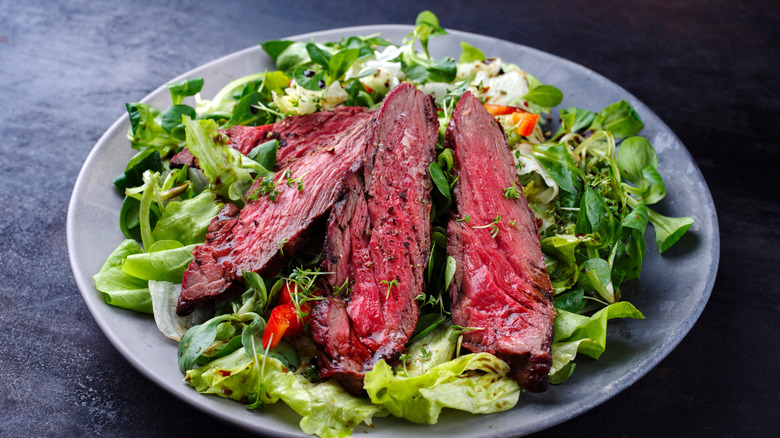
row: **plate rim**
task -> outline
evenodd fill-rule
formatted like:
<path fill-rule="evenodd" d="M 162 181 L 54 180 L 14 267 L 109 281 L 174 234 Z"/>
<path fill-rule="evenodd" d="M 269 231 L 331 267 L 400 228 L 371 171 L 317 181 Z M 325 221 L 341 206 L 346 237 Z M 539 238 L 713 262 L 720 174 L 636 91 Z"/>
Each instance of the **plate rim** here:
<path fill-rule="evenodd" d="M 717 214 L 711 192 L 698 166 L 688 150 L 678 137 L 658 115 L 626 89 L 590 68 L 549 52 L 493 36 L 456 30 L 447 28 L 447 32 L 452 36 L 487 40 L 515 46 L 534 54 L 554 58 L 556 62 L 564 63 L 618 89 L 625 99 L 641 103 L 643 110 L 658 119 L 660 130 L 671 135 L 674 141 L 682 146 L 681 151 L 693 166 L 694 171 L 706 188 L 706 198 L 703 203 L 711 214 L 712 228 L 711 262 L 702 294 L 697 304 L 677 327 L 682 334 L 666 341 L 654 350 L 655 354 L 642 362 L 640 369 L 617 378 L 611 388 L 585 400 L 562 416 L 538 424 L 533 428 L 521 430 L 499 430 L 487 431 L 477 436 L 508 436 L 515 433 L 529 434 L 561 424 L 590 410 L 618 394 L 646 375 L 671 353 L 688 334 L 701 315 L 711 295 L 717 275 L 720 255 L 720 237 Z M 89 275 L 79 276 L 78 261 L 74 253 L 76 220 L 75 205 L 86 178 L 85 170 L 97 159 L 98 151 L 113 138 L 127 129 L 127 118 L 124 113 L 105 131 L 91 149 L 80 170 L 70 197 L 66 222 L 66 238 L 71 269 L 81 296 L 95 322 L 114 348 L 142 375 L 187 404 L 218 419 L 253 433 L 270 433 L 276 436 L 307 436 L 301 431 L 294 433 L 264 426 L 262 421 L 249 423 L 226 412 L 213 409 L 210 403 L 198 401 L 204 396 L 195 392 L 196 398 L 190 396 L 192 389 L 178 382 L 171 382 L 156 374 L 154 369 L 134 355 L 114 333 L 101 313 L 100 307 L 107 306 L 105 302 L 88 297 L 96 291 Z M 313 39 L 321 39 L 334 33 L 351 34 L 383 33 L 389 30 L 413 30 L 415 26 L 399 24 L 377 24 L 327 29 L 290 36 L 279 39 L 302 41 Z M 147 102 L 166 89 L 167 84 L 190 77 L 198 70 L 207 69 L 235 58 L 240 58 L 255 52 L 264 53 L 258 44 L 231 53 L 197 66 L 167 81 L 147 94 L 139 102 Z"/>

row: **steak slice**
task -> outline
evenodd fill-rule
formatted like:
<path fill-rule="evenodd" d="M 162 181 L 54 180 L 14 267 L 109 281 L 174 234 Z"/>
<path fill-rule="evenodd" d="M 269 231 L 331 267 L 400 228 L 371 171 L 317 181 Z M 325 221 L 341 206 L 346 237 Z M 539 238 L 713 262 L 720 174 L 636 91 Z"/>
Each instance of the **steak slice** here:
<path fill-rule="evenodd" d="M 310 326 L 314 340 L 319 346 L 319 363 L 323 377 L 334 376 L 346 388 L 354 393 L 361 391 L 364 373 L 380 359 L 396 361 L 415 328 L 420 313 L 415 298 L 424 291 L 424 274 L 430 250 L 430 192 L 432 187 L 428 167 L 433 158 L 438 132 L 438 121 L 433 100 L 410 84 L 401 84 L 387 95 L 380 110 L 367 151 L 362 177 L 358 174 L 347 178 L 347 195 L 330 213 L 323 256 L 325 270 L 332 273 L 326 279 L 332 294 L 313 309 Z"/>
<path fill-rule="evenodd" d="M 512 375 L 524 389 L 534 392 L 546 391 L 552 360 L 550 350 L 555 312 L 552 301 L 553 290 L 546 271 L 533 215 L 521 191 L 518 199 L 505 197 L 504 188 L 516 187 L 515 166 L 502 129 L 477 98 L 466 92 L 455 109 L 445 135 L 445 146 L 453 150 L 457 181 L 454 187 L 454 198 L 458 214 L 448 222 L 448 254 L 456 260 L 456 271 L 450 287 L 452 320 L 455 325 L 480 328 L 463 334 L 463 346 L 473 352 L 490 352 L 510 364 Z M 456 220 L 470 215 L 470 221 Z"/>
<path fill-rule="evenodd" d="M 361 107 L 340 107 L 333 110 L 298 116 L 288 117 L 277 123 L 259 126 L 234 126 L 228 129 L 219 131 L 229 138 L 228 145 L 246 155 L 255 147 L 269 140 L 278 139 L 280 145 L 277 155 L 275 170 L 281 170 L 289 166 L 292 162 L 321 147 L 326 147 L 343 131 L 345 126 L 362 119 L 369 118 L 373 112 Z M 182 167 L 185 163 L 191 167 L 198 167 L 197 159 L 185 148 L 171 159 L 171 167 Z"/>
<path fill-rule="evenodd" d="M 361 168 L 366 145 L 372 128 L 371 112 L 362 112 L 363 116 L 347 118 L 341 126 L 341 132 L 333 134 L 329 140 L 277 173 L 274 178 L 275 200 L 259 191 L 264 182 L 259 177 L 249 190 L 246 205 L 232 222 L 221 227 L 219 233 L 210 233 L 205 243 L 196 247 L 193 252 L 193 259 L 184 274 L 177 309 L 178 315 L 187 315 L 198 307 L 208 307 L 239 292 L 243 270 L 256 272 L 262 275 L 274 275 L 293 254 L 306 242 L 307 234 L 325 219 L 333 204 L 340 198 L 344 189 L 343 176 Z M 301 178 L 303 191 L 288 180 Z"/>

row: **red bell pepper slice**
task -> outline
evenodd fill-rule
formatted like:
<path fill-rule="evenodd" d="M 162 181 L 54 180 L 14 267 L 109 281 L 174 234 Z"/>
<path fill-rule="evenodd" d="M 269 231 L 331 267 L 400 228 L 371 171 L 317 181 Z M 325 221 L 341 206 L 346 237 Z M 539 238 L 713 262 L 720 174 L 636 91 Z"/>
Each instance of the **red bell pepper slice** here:
<path fill-rule="evenodd" d="M 491 104 L 484 104 L 484 106 L 489 113 L 493 116 L 506 115 L 512 114 L 512 124 L 519 124 L 516 133 L 526 137 L 532 134 L 539 117 L 539 115 L 532 113 L 520 108 L 515 107 Z"/>
<path fill-rule="evenodd" d="M 540 115 L 526 112 L 516 112 L 512 114 L 512 122 L 515 124 L 519 124 L 516 130 L 517 134 L 527 137 L 531 135 L 534 130 L 539 117 Z"/>
<path fill-rule="evenodd" d="M 518 111 L 525 111 L 521 109 L 514 107 L 501 105 L 491 104 L 486 104 L 483 105 L 489 113 L 494 116 L 512 114 Z"/>
<path fill-rule="evenodd" d="M 282 338 L 292 338 L 302 334 L 307 320 L 308 320 L 308 314 L 311 310 L 311 305 L 306 302 L 299 304 L 300 309 L 305 315 L 303 319 L 299 316 L 298 311 L 293 301 L 291 293 L 295 290 L 295 284 L 292 282 L 287 282 L 283 288 L 277 302 L 278 304 L 272 311 L 262 337 L 262 344 L 264 349 L 275 348 Z"/>

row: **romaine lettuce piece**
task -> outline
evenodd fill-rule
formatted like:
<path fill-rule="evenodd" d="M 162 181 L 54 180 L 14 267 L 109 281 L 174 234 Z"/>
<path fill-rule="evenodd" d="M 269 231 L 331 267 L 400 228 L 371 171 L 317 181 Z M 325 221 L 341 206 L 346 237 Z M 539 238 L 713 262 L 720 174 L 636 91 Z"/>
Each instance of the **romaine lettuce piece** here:
<path fill-rule="evenodd" d="M 217 144 L 213 138 L 216 133 L 217 125 L 211 120 L 195 120 L 185 117 L 183 121 L 186 130 L 187 146 L 188 150 L 198 159 L 201 170 L 211 184 L 211 190 L 222 197 L 237 202 L 239 206 L 243 206 L 243 198 L 246 191 L 252 183 L 253 179 L 247 170 L 240 166 L 240 162 L 236 162 L 235 157 L 227 151 L 227 146 Z"/>

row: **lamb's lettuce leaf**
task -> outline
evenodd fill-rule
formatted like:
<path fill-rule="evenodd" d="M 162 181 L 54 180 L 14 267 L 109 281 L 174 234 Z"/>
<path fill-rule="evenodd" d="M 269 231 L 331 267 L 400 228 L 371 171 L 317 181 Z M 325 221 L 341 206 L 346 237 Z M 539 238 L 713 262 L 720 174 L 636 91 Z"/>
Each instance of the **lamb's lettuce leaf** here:
<path fill-rule="evenodd" d="M 476 61 L 484 61 L 486 57 L 484 53 L 479 49 L 465 42 L 460 42 L 461 48 L 461 54 L 458 61 L 459 64 L 470 63 Z"/>
<path fill-rule="evenodd" d="M 550 85 L 539 85 L 534 87 L 526 94 L 522 98 L 522 99 L 545 108 L 550 108 L 559 105 L 563 99 L 563 95 L 561 91 L 555 87 Z"/>
<path fill-rule="evenodd" d="M 169 91 L 171 95 L 173 105 L 176 106 L 181 105 L 184 98 L 188 96 L 193 96 L 200 92 L 204 84 L 204 80 L 201 76 L 196 78 L 188 79 L 168 84 Z"/>
<path fill-rule="evenodd" d="M 138 186 L 143 184 L 143 173 L 147 170 L 155 172 L 163 172 L 163 167 L 161 157 L 158 150 L 151 148 L 137 153 L 126 166 L 125 172 L 118 176 L 112 183 L 120 190 L 123 191 L 128 188 Z"/>
<path fill-rule="evenodd" d="M 627 318 L 644 319 L 644 315 L 631 304 L 625 301 L 615 303 L 603 308 L 591 316 L 582 315 L 558 309 L 554 324 L 554 342 L 552 346 L 553 365 L 550 374 L 552 383 L 560 383 L 567 378 L 573 368 L 570 364 L 578 352 L 597 360 L 606 348 L 606 337 L 607 321 L 614 318 Z"/>
<path fill-rule="evenodd" d="M 644 127 L 643 121 L 633 107 L 626 100 L 622 100 L 608 106 L 598 113 L 590 127 L 593 130 L 600 130 L 610 131 L 615 139 L 620 139 L 638 134 Z"/>

